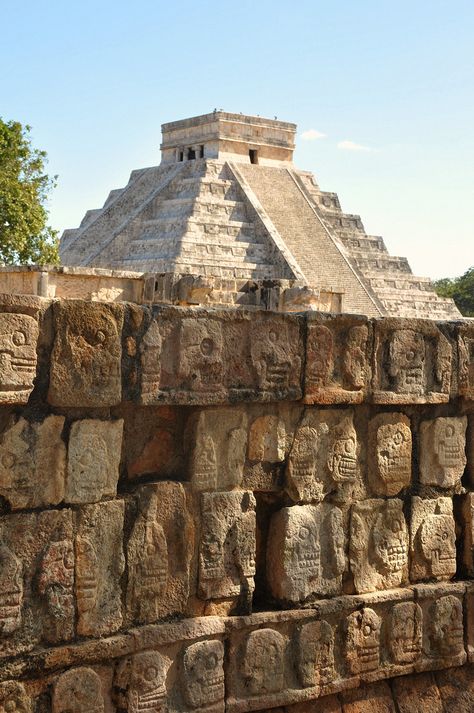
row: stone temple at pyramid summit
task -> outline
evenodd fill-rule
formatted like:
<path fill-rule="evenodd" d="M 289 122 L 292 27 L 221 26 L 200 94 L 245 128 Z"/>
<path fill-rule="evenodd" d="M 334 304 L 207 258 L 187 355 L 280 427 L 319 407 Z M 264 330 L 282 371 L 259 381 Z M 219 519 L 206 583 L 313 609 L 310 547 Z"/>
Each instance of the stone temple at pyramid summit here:
<path fill-rule="evenodd" d="M 249 284 L 280 280 L 290 287 L 303 287 L 307 294 L 320 296 L 299 307 L 376 316 L 397 316 L 447 319 L 460 317 L 453 301 L 436 296 L 430 279 L 413 275 L 406 258 L 390 255 L 381 237 L 366 234 L 360 216 L 344 213 L 336 193 L 321 190 L 313 174 L 295 167 L 293 163 L 296 124 L 271 119 L 216 111 L 207 114 L 162 125 L 161 165 L 132 171 L 128 184 L 122 188 L 112 190 L 102 208 L 88 210 L 78 228 L 64 231 L 59 249 L 63 266 L 95 268 L 153 274 L 196 275 L 205 284 L 213 286 L 222 304 L 236 303 Z"/>

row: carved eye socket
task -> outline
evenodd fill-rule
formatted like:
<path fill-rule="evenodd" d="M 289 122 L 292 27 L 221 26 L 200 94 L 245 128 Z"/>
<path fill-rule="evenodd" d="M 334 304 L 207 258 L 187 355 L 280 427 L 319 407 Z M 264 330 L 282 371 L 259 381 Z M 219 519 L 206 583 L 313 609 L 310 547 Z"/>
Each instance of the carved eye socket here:
<path fill-rule="evenodd" d="M 446 541 L 448 538 L 448 533 L 445 531 L 443 531 L 441 537 L 443 541 Z"/>
<path fill-rule="evenodd" d="M 412 350 L 407 350 L 406 353 L 406 360 L 408 361 L 412 361 L 415 357 L 415 352 Z"/>
<path fill-rule="evenodd" d="M 2 455 L 1 460 L 2 465 L 6 468 L 10 468 L 14 466 L 16 462 L 16 458 L 14 454 L 9 452 Z"/>
<path fill-rule="evenodd" d="M 27 340 L 26 334 L 20 330 L 16 330 L 12 335 L 12 341 L 15 346 L 22 346 L 26 344 Z"/>
<path fill-rule="evenodd" d="M 143 676 L 145 680 L 149 681 L 153 681 L 158 675 L 158 669 L 154 666 L 148 666 L 144 671 Z"/>
<path fill-rule="evenodd" d="M 344 445 L 344 449 L 346 453 L 351 454 L 355 452 L 355 442 L 351 439 L 347 439 L 349 440 L 346 440 Z"/>
<path fill-rule="evenodd" d="M 215 654 L 210 654 L 206 659 L 205 665 L 208 670 L 212 670 L 216 667 L 218 662 L 217 655 Z"/>
<path fill-rule="evenodd" d="M 205 338 L 201 341 L 200 348 L 203 355 L 207 356 L 211 355 L 214 350 L 214 344 L 211 338 Z"/>
<path fill-rule="evenodd" d="M 453 436 L 454 434 L 454 429 L 452 425 L 447 425 L 445 429 L 445 437 L 447 437 L 448 438 Z"/>
<path fill-rule="evenodd" d="M 308 528 L 303 526 L 299 528 L 299 538 L 302 540 L 306 540 L 309 538 L 310 534 L 310 532 Z"/>
<path fill-rule="evenodd" d="M 106 339 L 106 335 L 105 334 L 102 330 L 98 330 L 96 334 L 96 343 L 98 344 L 102 344 L 104 343 Z"/>
<path fill-rule="evenodd" d="M 397 445 L 401 444 L 405 439 L 403 433 L 400 431 L 396 431 L 393 437 L 393 442 Z"/>
<path fill-rule="evenodd" d="M 400 521 L 396 519 L 394 519 L 391 524 L 391 528 L 394 533 L 398 532 L 402 529 L 402 525 Z"/>
<path fill-rule="evenodd" d="M 363 635 L 367 637 L 371 635 L 373 631 L 373 630 L 370 624 L 365 624 L 362 629 Z"/>
<path fill-rule="evenodd" d="M 269 340 L 272 342 L 276 342 L 277 340 L 277 333 L 273 330 L 269 332 Z"/>

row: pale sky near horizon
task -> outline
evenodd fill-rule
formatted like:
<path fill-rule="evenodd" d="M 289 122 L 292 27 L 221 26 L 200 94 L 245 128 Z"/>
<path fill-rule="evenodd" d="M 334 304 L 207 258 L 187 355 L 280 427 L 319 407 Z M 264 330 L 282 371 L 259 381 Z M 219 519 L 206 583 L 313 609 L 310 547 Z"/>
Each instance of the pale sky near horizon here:
<path fill-rule="evenodd" d="M 391 254 L 407 256 L 415 274 L 437 277 L 459 275 L 474 264 L 474 1 L 382 0 L 299 0 L 295 2 L 260 0 L 236 2 L 137 0 L 133 3 L 107 0 L 28 0 L 16 3 L 0 0 L 2 39 L 0 47 L 0 117 L 31 124 L 34 145 L 48 152 L 50 173 L 59 175 L 50 205 L 50 223 L 56 228 L 77 227 L 86 210 L 101 206 L 111 189 L 125 185 L 131 170 L 159 163 L 160 124 L 218 109 L 279 118 L 298 123 L 296 166 L 314 172 L 322 189 L 338 192 L 344 211 L 360 214 L 369 233 L 383 236 Z"/>

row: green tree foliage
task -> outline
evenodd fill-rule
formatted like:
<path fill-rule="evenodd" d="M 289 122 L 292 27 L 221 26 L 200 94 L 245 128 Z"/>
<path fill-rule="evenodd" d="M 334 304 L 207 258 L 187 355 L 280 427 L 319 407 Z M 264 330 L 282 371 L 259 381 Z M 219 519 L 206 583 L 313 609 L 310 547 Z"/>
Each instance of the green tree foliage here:
<path fill-rule="evenodd" d="M 29 135 L 30 127 L 13 121 L 5 122 L 0 118 L 0 264 L 6 265 L 17 264 L 55 264 L 59 262 L 57 232 L 47 225 L 48 215 L 46 203 L 49 192 L 55 185 L 55 179 L 45 173 L 46 153 L 32 147 Z"/>
<path fill-rule="evenodd" d="M 437 281 L 434 284 L 437 294 L 444 297 L 449 297 L 453 298 L 458 308 L 463 315 L 467 317 L 474 317 L 474 266 L 466 271 L 462 276 L 455 278 L 444 278 Z"/>

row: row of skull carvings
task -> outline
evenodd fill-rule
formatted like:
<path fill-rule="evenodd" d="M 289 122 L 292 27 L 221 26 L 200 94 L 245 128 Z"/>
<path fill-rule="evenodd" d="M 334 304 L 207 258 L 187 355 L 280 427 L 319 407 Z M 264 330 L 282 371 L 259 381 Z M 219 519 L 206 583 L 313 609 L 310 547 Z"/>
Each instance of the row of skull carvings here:
<path fill-rule="evenodd" d="M 97 666 L 83 665 L 60 674 L 45 676 L 43 685 L 8 681 L 0 684 L 0 703 L 5 711 L 13 710 L 30 713 L 33 698 L 29 691 L 38 690 L 50 697 L 52 713 L 103 713 L 112 709 L 132 713 L 161 713 L 179 711 L 201 711 L 223 713 L 224 709 L 234 713 L 311 699 L 355 685 L 359 679 L 372 680 L 410 672 L 463 664 L 467 659 L 463 622 L 463 585 L 456 584 L 451 594 L 446 585 L 437 592 L 436 586 L 419 587 L 415 599 L 412 591 L 393 590 L 392 601 L 380 600 L 351 602 L 349 598 L 322 603 L 321 609 L 277 619 L 271 615 L 254 615 L 255 621 L 238 619 L 231 623 L 226 635 L 202 635 L 199 640 L 180 642 L 128 655 L 111 664 L 109 660 Z"/>

